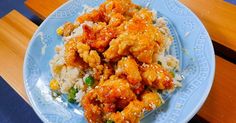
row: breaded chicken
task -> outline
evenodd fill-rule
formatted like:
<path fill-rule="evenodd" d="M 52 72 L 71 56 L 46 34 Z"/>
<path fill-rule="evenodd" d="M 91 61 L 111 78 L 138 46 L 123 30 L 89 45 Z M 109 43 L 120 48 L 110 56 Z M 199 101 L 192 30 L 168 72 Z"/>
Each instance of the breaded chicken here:
<path fill-rule="evenodd" d="M 110 79 L 106 81 L 105 82 L 100 84 L 98 88 L 94 89 L 97 91 L 98 95 L 97 99 L 102 102 L 110 104 L 115 104 L 114 108 L 115 109 L 111 111 L 121 110 L 129 104 L 129 102 L 137 98 L 136 97 L 136 96 L 132 91 L 127 80 L 123 79 L 116 78 L 114 79 Z"/>
<path fill-rule="evenodd" d="M 120 112 L 115 112 L 107 115 L 106 118 L 115 122 L 116 123 L 127 123 L 125 122 L 134 123 L 139 123 L 141 118 L 142 117 L 145 110 L 144 109 L 144 103 L 138 100 L 133 100 L 135 101 L 130 102 L 128 106 L 124 108 L 125 109 Z"/>
<path fill-rule="evenodd" d="M 159 47 L 162 42 L 162 35 L 158 29 L 152 23 L 152 13 L 146 9 L 141 9 L 141 10 L 134 14 L 133 18 L 128 21 L 129 22 L 124 22 L 119 28 L 118 33 L 121 33 L 120 34 L 117 38 L 112 40 L 110 43 L 109 47 L 103 54 L 107 61 L 115 61 L 121 57 L 122 56 L 126 56 L 130 53 L 131 54 L 137 59 L 141 62 L 148 63 L 152 63 L 153 59 L 153 55 L 157 52 Z"/>
<path fill-rule="evenodd" d="M 99 102 L 95 99 L 97 99 L 97 94 L 95 90 L 92 90 L 86 94 L 82 99 L 81 103 L 84 109 L 84 112 L 85 116 L 87 119 L 89 123 L 103 123 L 103 116 L 102 109 L 103 108 L 99 107 Z"/>
<path fill-rule="evenodd" d="M 80 57 L 84 60 L 84 62 L 88 63 L 90 67 L 95 68 L 99 65 L 101 64 L 101 60 L 99 55 L 96 50 L 90 50 L 90 49 L 89 45 L 85 44 L 81 42 L 77 42 L 77 52 L 78 52 Z"/>
<path fill-rule="evenodd" d="M 85 111 L 85 116 L 88 120 L 88 122 L 101 122 L 106 120 L 100 115 L 102 114 L 105 116 L 107 114 L 118 111 L 119 110 L 123 110 L 131 101 L 136 100 L 136 96 L 132 91 L 130 88 L 129 83 L 124 79 L 120 79 L 116 77 L 111 77 L 110 79 L 102 83 L 101 83 L 91 91 L 86 94 L 82 99 L 82 105 Z"/>
<path fill-rule="evenodd" d="M 174 86 L 173 80 L 173 76 L 166 70 L 160 65 L 156 63 L 151 63 L 153 64 L 144 64 L 140 67 L 141 73 L 142 78 L 145 85 L 152 87 L 156 89 L 164 90 L 165 89 L 172 89 Z"/>
<path fill-rule="evenodd" d="M 125 109 L 120 112 L 116 112 L 112 113 L 106 115 L 105 118 L 114 121 L 116 123 L 127 123 L 125 122 L 134 123 L 139 123 L 140 119 L 143 117 L 144 113 L 144 111 L 148 111 L 153 110 L 161 106 L 162 102 L 161 101 L 161 97 L 157 93 L 145 91 L 141 96 L 141 100 L 135 100 L 130 102 L 129 105 L 124 108 Z"/>
<path fill-rule="evenodd" d="M 131 57 L 130 56 L 128 57 L 124 57 L 119 61 L 118 62 L 116 71 L 116 75 L 119 76 L 125 75 L 127 78 L 127 79 L 131 85 L 136 85 L 141 82 L 142 79 L 140 74 L 139 71 L 138 65 L 135 60 Z"/>
<path fill-rule="evenodd" d="M 77 22 L 82 23 L 86 21 L 100 22 L 104 22 L 109 23 L 116 26 L 118 24 L 113 24 L 114 20 L 113 19 L 115 18 L 121 20 L 123 20 L 123 17 L 120 18 L 120 15 L 129 16 L 127 17 L 132 16 L 132 15 L 137 7 L 138 9 L 139 7 L 131 2 L 131 0 L 108 0 L 101 4 L 98 9 L 92 11 L 92 12 L 84 14 L 85 15 L 80 16 L 77 18 Z M 117 13 L 119 13 L 120 14 L 118 18 Z"/>
<path fill-rule="evenodd" d="M 65 45 L 65 57 L 64 55 L 65 62 L 67 66 L 73 66 L 78 67 L 82 69 L 84 69 L 88 68 L 88 64 L 84 62 L 82 58 L 81 58 L 77 52 L 77 44 L 75 40 L 72 40 L 68 41 Z"/>
<path fill-rule="evenodd" d="M 108 46 L 111 40 L 117 36 L 115 28 L 109 27 L 104 23 L 99 23 L 92 27 L 91 27 L 87 25 L 83 25 L 83 40 L 82 42 L 87 44 L 92 48 L 100 52 L 103 52 Z"/>
<path fill-rule="evenodd" d="M 162 102 L 161 96 L 156 92 L 152 92 L 146 91 L 141 95 L 141 101 L 144 103 L 144 107 L 146 111 L 150 111 L 155 109 L 161 106 Z"/>

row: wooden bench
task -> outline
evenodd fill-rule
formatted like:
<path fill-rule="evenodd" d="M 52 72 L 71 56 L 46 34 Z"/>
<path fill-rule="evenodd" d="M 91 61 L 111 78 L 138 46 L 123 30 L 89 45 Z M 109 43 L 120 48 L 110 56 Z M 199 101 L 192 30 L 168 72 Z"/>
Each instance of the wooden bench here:
<path fill-rule="evenodd" d="M 14 10 L 4 17 L 0 19 L 0 49 L 1 47 L 0 57 L 5 59 L 0 61 L 0 74 L 20 95 L 27 101 L 27 97 L 25 93 L 22 76 L 23 57 L 27 46 L 31 36 L 36 29 L 38 27 L 26 18 L 21 15 L 21 14 Z M 236 106 L 234 102 L 236 102 L 236 98 L 234 98 L 236 94 L 234 90 L 236 87 L 236 77 L 233 76 L 236 74 L 236 65 L 216 55 L 216 73 L 214 83 L 211 91 L 209 96 L 207 100 L 199 112 L 198 115 L 210 122 L 224 122 L 228 123 L 235 122 L 236 110 Z M 38 15 L 43 19 L 47 17 L 54 9 L 67 0 L 60 2 L 62 0 L 57 0 L 58 2 L 47 0 L 35 1 L 37 0 L 28 0 L 24 3 L 33 10 L 38 12 Z M 14 20 L 19 20 L 19 22 L 12 21 Z M 38 9 L 34 9 L 35 6 Z M 38 2 L 41 4 L 36 4 Z"/>

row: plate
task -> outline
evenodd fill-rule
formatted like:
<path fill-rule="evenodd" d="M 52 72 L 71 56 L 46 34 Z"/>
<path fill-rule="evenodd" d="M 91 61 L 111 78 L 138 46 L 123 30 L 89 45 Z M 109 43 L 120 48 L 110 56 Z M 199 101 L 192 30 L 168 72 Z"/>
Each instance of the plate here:
<path fill-rule="evenodd" d="M 168 22 L 171 33 L 174 38 L 174 42 L 168 52 L 169 53 L 175 56 L 180 60 L 181 72 L 185 78 L 182 82 L 183 86 L 175 91 L 171 98 L 160 108 L 144 118 L 141 122 L 157 122 L 162 123 L 166 122 L 170 123 L 183 122 L 188 122 L 198 111 L 206 99 L 212 86 L 215 69 L 215 56 L 211 40 L 205 28 L 199 19 L 186 7 L 176 0 L 133 0 L 134 3 L 145 6 L 158 12 L 158 16 L 163 16 Z M 55 100 L 52 99 L 49 87 L 49 82 L 52 77 L 50 72 L 49 61 L 55 55 L 54 48 L 56 45 L 61 44 L 61 37 L 57 36 L 56 31 L 57 28 L 67 21 L 73 22 L 75 19 L 83 9 L 83 5 L 93 6 L 97 6 L 103 2 L 103 0 L 70 0 L 55 11 L 43 22 L 35 33 L 31 41 L 27 50 L 24 62 L 24 68 L 23 72 L 24 76 L 24 82 L 26 91 L 33 108 L 37 114 L 44 122 L 61 123 L 65 122 L 70 123 L 86 122 L 84 117 L 82 108 L 76 105 L 68 104 L 62 97 Z"/>

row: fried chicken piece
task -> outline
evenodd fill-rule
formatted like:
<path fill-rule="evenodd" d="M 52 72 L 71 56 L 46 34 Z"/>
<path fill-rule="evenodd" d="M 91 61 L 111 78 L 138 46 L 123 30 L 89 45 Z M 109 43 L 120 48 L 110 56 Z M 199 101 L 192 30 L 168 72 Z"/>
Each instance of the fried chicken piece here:
<path fill-rule="evenodd" d="M 109 45 L 109 47 L 104 53 L 103 51 L 103 56 L 104 56 L 106 61 L 108 62 L 111 61 L 115 61 L 119 60 L 122 56 L 118 54 L 119 47 L 120 41 L 121 40 L 115 39 L 111 41 Z"/>
<path fill-rule="evenodd" d="M 127 123 L 125 122 L 134 123 L 139 123 L 141 118 L 143 117 L 144 113 L 144 111 L 150 111 L 155 109 L 161 106 L 162 102 L 161 103 L 161 98 L 159 94 L 152 92 L 145 91 L 141 96 L 141 100 L 140 101 L 138 100 L 131 101 L 128 106 L 125 107 L 121 112 L 117 112 L 111 113 L 106 115 L 105 118 L 114 121 L 116 123 Z"/>
<path fill-rule="evenodd" d="M 62 33 L 63 31 L 62 36 L 69 36 L 74 29 L 75 29 L 75 25 L 74 24 L 70 22 L 66 22 L 63 26 L 63 29 Z"/>
<path fill-rule="evenodd" d="M 134 93 L 138 95 L 141 94 L 144 90 L 145 89 L 145 85 L 141 83 L 139 83 L 132 88 Z"/>
<path fill-rule="evenodd" d="M 162 40 L 162 35 L 158 29 L 152 23 L 152 13 L 146 9 L 141 9 L 140 11 L 134 14 L 133 18 L 128 21 L 129 22 L 125 22 L 119 27 L 118 28 L 118 33 L 121 33 L 117 38 L 112 40 L 109 45 L 109 47 L 103 54 L 106 60 L 109 61 L 115 61 L 121 57 L 121 56 L 125 56 L 129 54 L 130 53 L 141 62 L 147 63 L 151 63 L 153 60 L 153 56 L 157 51 L 158 53 L 159 46 L 163 39 Z"/>
<path fill-rule="evenodd" d="M 65 45 L 65 55 L 64 57 L 66 65 L 71 66 L 80 67 L 78 68 L 84 69 L 88 68 L 88 64 L 84 62 L 82 58 L 81 58 L 77 52 L 77 46 L 76 46 L 77 44 L 75 40 L 72 40 L 68 41 Z"/>
<path fill-rule="evenodd" d="M 114 15 L 117 16 L 116 13 L 119 13 L 121 15 L 132 16 L 132 13 L 133 15 L 135 9 L 139 7 L 131 2 L 131 0 L 108 0 L 99 6 L 99 8 L 88 13 L 84 14 L 81 16 L 77 18 L 77 22 L 82 23 L 86 22 L 84 21 L 102 22 L 111 23 L 110 20 L 111 20 L 118 17 L 114 17 Z M 120 18 L 119 16 L 118 18 Z M 121 20 L 123 20 L 122 18 Z"/>
<path fill-rule="evenodd" d="M 109 44 L 111 40 L 117 36 L 116 31 L 115 29 L 108 26 L 104 23 L 99 23 L 91 27 L 87 25 L 83 25 L 83 43 L 85 43 L 89 45 L 92 48 L 102 53 Z"/>
<path fill-rule="evenodd" d="M 96 88 L 97 94 L 98 92 L 98 96 L 97 98 L 100 102 L 112 104 L 115 104 L 114 110 L 112 111 L 121 110 L 129 104 L 129 102 L 135 99 L 136 99 L 136 95 L 134 94 L 130 88 L 129 84 L 126 79 L 112 78 L 108 80 L 101 84 L 100 84 L 98 88 Z"/>
<path fill-rule="evenodd" d="M 141 118 L 142 117 L 145 110 L 144 109 L 144 103 L 138 100 L 133 100 L 135 101 L 130 102 L 128 106 L 124 108 L 124 110 L 120 112 L 112 113 L 107 115 L 106 118 L 115 122 L 116 123 L 127 123 L 125 122 L 134 123 L 139 123 Z"/>
<path fill-rule="evenodd" d="M 103 108 L 99 107 L 99 103 L 100 102 L 96 101 L 97 97 L 97 94 L 95 90 L 92 90 L 89 92 L 84 96 L 83 97 L 81 103 L 83 107 L 85 116 L 87 119 L 89 123 L 103 123 L 103 116 L 102 109 Z"/>
<path fill-rule="evenodd" d="M 140 67 L 142 79 L 145 85 L 152 87 L 156 89 L 162 89 L 160 90 L 168 89 L 172 89 L 174 87 L 173 80 L 173 76 L 166 70 L 160 65 L 156 63 L 151 63 L 153 64 L 144 64 Z"/>
<path fill-rule="evenodd" d="M 101 59 L 99 55 L 96 50 L 90 50 L 90 46 L 81 42 L 77 42 L 77 52 L 78 52 L 80 57 L 82 58 L 84 62 L 88 64 L 92 69 L 93 67 L 94 75 L 95 79 L 98 80 L 99 80 L 99 78 L 102 73 L 103 69 L 103 65 L 101 63 Z"/>
<path fill-rule="evenodd" d="M 112 27 L 116 27 L 120 25 L 123 21 L 125 21 L 126 18 L 121 14 L 119 13 L 113 13 L 112 12 L 111 17 L 109 21 L 109 26 Z"/>
<path fill-rule="evenodd" d="M 100 22 L 107 22 L 105 21 L 109 19 L 106 19 L 106 16 L 105 16 L 103 11 L 98 10 L 94 10 L 89 13 L 86 13 L 81 16 L 80 16 L 75 20 L 81 24 L 85 22 L 85 21 Z"/>
<path fill-rule="evenodd" d="M 143 109 L 144 107 L 143 102 L 137 101 L 138 100 L 130 102 L 130 104 L 121 112 L 124 113 L 125 119 L 126 119 L 132 123 L 137 123 L 141 120 L 140 119 L 143 115 L 144 109 Z"/>
<path fill-rule="evenodd" d="M 123 14 L 129 10 L 130 8 L 134 8 L 132 7 L 136 5 L 134 4 L 133 4 L 131 0 L 107 0 L 106 3 L 105 1 L 103 5 L 102 3 L 100 7 L 105 9 L 107 14 L 109 14 L 111 12 L 119 13 Z"/>
<path fill-rule="evenodd" d="M 130 2 L 132 1 L 122 0 L 121 1 L 115 0 L 107 0 L 105 3 L 100 6 L 98 10 L 95 10 L 89 13 L 79 17 L 77 20 L 81 23 L 82 23 L 86 20 L 87 21 L 92 21 L 98 23 L 93 26 L 94 27 L 90 27 L 87 25 L 83 25 L 84 36 L 85 42 L 90 45 L 90 47 L 99 51 L 99 52 L 103 52 L 107 47 L 109 44 L 111 40 L 116 38 L 118 34 L 116 29 L 115 27 L 119 26 L 127 18 L 123 15 L 127 12 L 132 12 L 134 11 L 133 7 L 135 8 L 137 7 Z M 99 27 L 103 27 L 99 29 L 96 28 Z M 131 11 L 128 10 L 131 9 Z"/>
<path fill-rule="evenodd" d="M 139 71 L 138 65 L 135 60 L 135 59 L 130 56 L 126 57 L 124 57 L 118 62 L 116 71 L 116 75 L 122 77 L 126 76 L 125 77 L 129 82 L 131 86 L 131 88 L 135 94 L 139 94 L 144 90 L 144 86 L 141 82 L 142 79 Z"/>
<path fill-rule="evenodd" d="M 116 77 L 111 77 L 110 79 L 106 81 L 101 83 L 91 91 L 86 94 L 85 95 L 82 99 L 82 105 L 85 111 L 85 117 L 87 118 L 88 122 L 101 122 L 105 121 L 104 117 L 101 114 L 105 115 L 110 113 L 115 112 L 118 110 L 122 110 L 128 105 L 130 101 L 136 100 L 136 96 L 132 91 L 129 86 L 129 83 L 124 79 L 120 79 Z"/>
<path fill-rule="evenodd" d="M 113 75 L 114 71 L 111 65 L 109 64 L 104 64 L 103 67 L 104 65 L 103 73 L 101 79 L 103 81 L 109 79 L 110 76 Z"/>
<path fill-rule="evenodd" d="M 84 62 L 88 63 L 90 67 L 95 68 L 99 65 L 101 64 L 101 60 L 99 55 L 96 50 L 90 50 L 90 49 L 89 45 L 85 44 L 81 42 L 77 42 L 77 52 L 78 52 L 80 57 L 84 60 Z"/>
<path fill-rule="evenodd" d="M 161 106 L 162 102 L 160 95 L 156 92 L 151 92 L 145 91 L 141 96 L 141 100 L 144 104 L 144 106 L 145 110 L 150 111 L 155 109 Z"/>
<path fill-rule="evenodd" d="M 139 71 L 138 65 L 135 60 L 136 59 L 131 58 L 133 57 L 127 56 L 129 57 L 124 57 L 118 62 L 116 71 L 116 75 L 119 76 L 125 75 L 130 84 L 134 86 L 140 83 L 142 79 L 140 74 Z"/>

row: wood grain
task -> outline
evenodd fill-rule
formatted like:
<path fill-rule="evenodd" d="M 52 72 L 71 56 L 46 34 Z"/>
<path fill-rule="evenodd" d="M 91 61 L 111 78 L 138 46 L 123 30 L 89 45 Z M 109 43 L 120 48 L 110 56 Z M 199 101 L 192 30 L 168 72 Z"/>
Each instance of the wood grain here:
<path fill-rule="evenodd" d="M 236 121 L 236 117 L 235 119 L 236 113 L 236 104 L 235 106 L 236 99 L 235 94 L 236 96 L 236 90 L 235 92 L 236 86 L 236 76 L 235 78 L 236 72 L 236 65 L 223 59 L 223 58 L 216 56 L 216 64 L 215 79 L 210 93 L 205 103 L 201 109 L 198 114 L 205 119 L 213 123 L 235 123 Z"/>
<path fill-rule="evenodd" d="M 43 20 L 46 19 L 47 15 L 48 17 L 49 15 L 50 14 L 57 8 L 67 1 L 68 0 L 26 0 L 25 3 L 26 6 L 30 9 Z"/>
<path fill-rule="evenodd" d="M 235 51 L 236 51 L 236 6 L 229 3 L 225 2 L 222 0 L 180 0 L 180 1 L 192 10 L 200 19 L 206 27 L 212 39 L 217 42 Z M 48 15 L 65 2 L 68 0 L 26 0 L 25 5 L 38 15 L 41 19 L 45 19 Z"/>
<path fill-rule="evenodd" d="M 28 99 L 26 94 L 25 91 L 23 83 L 23 73 L 22 75 L 23 69 L 23 65 L 24 55 L 29 41 L 34 32 L 37 28 L 37 26 L 19 13 L 20 12 L 18 12 L 14 10 L 8 14 L 4 17 L 0 19 L 0 59 L 1 57 L 0 64 L 0 75 L 7 81 L 10 86 L 14 88 L 15 91 L 19 93 L 28 103 Z"/>

